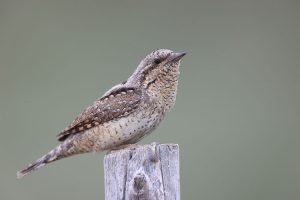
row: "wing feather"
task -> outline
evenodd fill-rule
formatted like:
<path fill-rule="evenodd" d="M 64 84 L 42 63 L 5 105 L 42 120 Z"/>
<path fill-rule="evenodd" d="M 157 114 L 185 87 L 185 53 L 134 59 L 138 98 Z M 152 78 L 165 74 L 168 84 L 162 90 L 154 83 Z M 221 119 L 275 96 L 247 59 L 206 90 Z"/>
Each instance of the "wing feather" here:
<path fill-rule="evenodd" d="M 113 91 L 107 94 L 107 95 L 96 101 L 90 106 L 85 109 L 73 122 L 60 133 L 59 133 L 57 137 L 59 141 L 63 141 L 72 135 L 81 133 L 87 130 L 104 123 L 114 119 L 118 119 L 119 118 L 124 117 L 135 111 L 140 103 L 142 98 L 142 91 L 135 88 L 127 88 L 123 87 Z"/>

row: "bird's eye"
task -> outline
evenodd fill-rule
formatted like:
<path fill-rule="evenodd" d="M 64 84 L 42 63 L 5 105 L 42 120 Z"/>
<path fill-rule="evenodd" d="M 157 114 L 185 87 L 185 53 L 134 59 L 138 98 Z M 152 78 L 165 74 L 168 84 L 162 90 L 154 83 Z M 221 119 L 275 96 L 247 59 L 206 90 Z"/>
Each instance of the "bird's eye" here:
<path fill-rule="evenodd" d="M 157 58 L 154 60 L 155 65 L 156 64 L 160 64 L 161 63 L 161 59 Z"/>

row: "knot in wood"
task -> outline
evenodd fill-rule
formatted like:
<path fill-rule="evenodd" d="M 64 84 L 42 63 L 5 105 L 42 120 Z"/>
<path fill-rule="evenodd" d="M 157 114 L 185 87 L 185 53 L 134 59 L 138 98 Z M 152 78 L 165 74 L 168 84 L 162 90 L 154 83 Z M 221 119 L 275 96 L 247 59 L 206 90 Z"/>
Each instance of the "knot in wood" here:
<path fill-rule="evenodd" d="M 132 198 L 135 199 L 149 199 L 149 186 L 148 181 L 145 174 L 139 173 L 134 177 L 133 182 L 133 189 Z"/>

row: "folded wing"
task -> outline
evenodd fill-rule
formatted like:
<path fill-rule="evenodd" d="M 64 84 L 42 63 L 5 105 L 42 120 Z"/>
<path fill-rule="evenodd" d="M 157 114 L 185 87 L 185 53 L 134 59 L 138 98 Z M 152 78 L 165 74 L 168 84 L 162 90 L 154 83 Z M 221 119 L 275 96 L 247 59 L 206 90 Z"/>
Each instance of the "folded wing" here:
<path fill-rule="evenodd" d="M 127 88 L 123 87 L 113 91 L 100 99 L 96 101 L 90 106 L 83 111 L 72 123 L 57 136 L 58 140 L 62 142 L 71 136 L 82 133 L 87 130 L 104 123 L 112 120 L 124 117 L 135 111 L 138 107 L 141 101 L 142 96 L 142 92 L 135 88 Z"/>

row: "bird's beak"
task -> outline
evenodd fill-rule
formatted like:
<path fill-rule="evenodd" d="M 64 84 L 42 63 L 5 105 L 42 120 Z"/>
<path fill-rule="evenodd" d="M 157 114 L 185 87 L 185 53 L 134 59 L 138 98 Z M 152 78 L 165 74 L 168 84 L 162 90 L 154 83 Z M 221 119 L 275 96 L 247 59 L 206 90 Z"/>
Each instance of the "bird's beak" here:
<path fill-rule="evenodd" d="M 182 57 L 186 55 L 186 53 L 185 52 L 181 52 L 175 53 L 177 52 L 175 52 L 171 53 L 172 54 L 168 57 L 168 61 L 171 62 L 176 62 L 180 60 L 181 60 Z"/>

